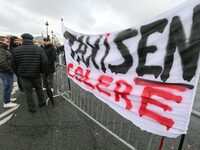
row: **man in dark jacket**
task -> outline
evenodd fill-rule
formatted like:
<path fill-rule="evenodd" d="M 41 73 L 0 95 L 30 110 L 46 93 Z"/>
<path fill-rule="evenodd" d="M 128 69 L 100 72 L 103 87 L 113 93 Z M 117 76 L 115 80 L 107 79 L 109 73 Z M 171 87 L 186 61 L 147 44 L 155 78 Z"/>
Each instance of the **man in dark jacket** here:
<path fill-rule="evenodd" d="M 11 55 L 9 51 L 8 52 L 9 41 L 7 37 L 1 36 L 0 37 L 0 78 L 3 82 L 4 89 L 3 93 L 4 107 L 13 107 L 18 105 L 16 103 L 11 103 L 11 94 L 13 86 L 13 73 L 11 67 Z"/>
<path fill-rule="evenodd" d="M 48 60 L 48 62 L 47 66 L 46 71 L 43 76 L 43 85 L 45 89 L 46 87 L 46 91 L 49 98 L 53 106 L 54 106 L 54 102 L 53 95 L 52 90 L 53 92 L 53 81 L 55 69 L 56 54 L 56 50 L 52 44 L 50 44 L 49 39 L 48 37 L 43 39 L 43 45 L 41 47 L 43 48 Z"/>
<path fill-rule="evenodd" d="M 21 45 L 20 42 L 19 38 L 16 36 L 11 36 L 10 39 L 10 45 L 9 50 L 12 55 L 12 53 L 13 49 L 20 45 Z M 20 81 L 18 75 L 17 78 L 17 82 L 20 92 L 23 93 L 23 89 Z"/>
<path fill-rule="evenodd" d="M 55 69 L 56 53 L 56 49 L 54 47 L 50 42 L 48 37 L 46 38 L 44 38 L 43 41 L 43 45 L 41 47 L 43 48 L 48 60 L 48 64 L 46 70 L 47 78 L 49 82 L 50 87 L 53 88 L 53 81 Z M 44 86 L 46 89 L 46 86 L 44 82 Z"/>
<path fill-rule="evenodd" d="M 47 64 L 47 59 L 43 49 L 33 44 L 33 36 L 27 33 L 21 35 L 23 41 L 22 45 L 17 47 L 13 49 L 12 58 L 12 66 L 14 71 L 19 77 L 26 96 L 27 106 L 28 104 L 28 110 L 33 113 L 36 112 L 35 103 L 33 97 L 33 89 L 34 87 L 36 91 L 39 104 L 39 107 L 42 107 L 46 105 L 42 89 L 41 80 L 40 76 L 43 71 L 44 66 Z"/>

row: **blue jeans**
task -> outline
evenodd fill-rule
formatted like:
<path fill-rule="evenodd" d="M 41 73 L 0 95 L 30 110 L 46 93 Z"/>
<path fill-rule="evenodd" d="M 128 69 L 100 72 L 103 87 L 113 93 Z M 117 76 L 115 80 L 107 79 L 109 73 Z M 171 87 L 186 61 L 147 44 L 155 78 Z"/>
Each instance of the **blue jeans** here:
<path fill-rule="evenodd" d="M 11 94 L 13 87 L 13 74 L 11 73 L 0 73 L 0 78 L 3 82 L 3 99 L 5 104 L 10 102 Z"/>

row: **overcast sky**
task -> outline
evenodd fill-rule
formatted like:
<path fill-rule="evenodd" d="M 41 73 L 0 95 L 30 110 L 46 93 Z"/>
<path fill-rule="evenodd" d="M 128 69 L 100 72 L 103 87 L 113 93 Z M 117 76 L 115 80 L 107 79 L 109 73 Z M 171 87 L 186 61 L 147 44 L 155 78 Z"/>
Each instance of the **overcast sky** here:
<path fill-rule="evenodd" d="M 19 36 L 23 33 L 30 33 L 35 36 L 43 34 L 46 34 L 46 29 L 45 22 L 48 20 L 49 24 L 48 28 L 51 33 L 52 29 L 59 39 L 61 39 L 60 20 L 62 17 L 64 20 L 64 24 L 68 27 L 78 32 L 87 33 L 91 34 L 100 33 L 111 32 L 128 28 L 141 23 L 162 13 L 180 4 L 185 2 L 187 0 L 0 0 L 0 35 L 5 35 L 10 34 Z"/>

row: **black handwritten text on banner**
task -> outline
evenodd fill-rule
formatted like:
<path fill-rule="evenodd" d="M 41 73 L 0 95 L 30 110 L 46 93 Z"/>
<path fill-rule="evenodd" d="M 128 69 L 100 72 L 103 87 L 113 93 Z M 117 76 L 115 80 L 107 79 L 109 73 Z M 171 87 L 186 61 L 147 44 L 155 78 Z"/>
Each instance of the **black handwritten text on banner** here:
<path fill-rule="evenodd" d="M 198 0 L 192 0 L 153 19 L 144 25 L 118 32 L 99 35 L 83 35 L 70 30 L 63 26 L 62 27 L 64 37 L 67 66 L 67 73 L 75 82 L 85 89 L 93 93 L 101 100 L 106 103 L 112 108 L 120 114 L 131 121 L 142 129 L 146 130 L 153 133 L 170 137 L 175 137 L 181 134 L 185 134 L 187 130 L 193 102 L 196 88 L 196 83 L 198 80 L 200 41 L 200 5 Z"/>

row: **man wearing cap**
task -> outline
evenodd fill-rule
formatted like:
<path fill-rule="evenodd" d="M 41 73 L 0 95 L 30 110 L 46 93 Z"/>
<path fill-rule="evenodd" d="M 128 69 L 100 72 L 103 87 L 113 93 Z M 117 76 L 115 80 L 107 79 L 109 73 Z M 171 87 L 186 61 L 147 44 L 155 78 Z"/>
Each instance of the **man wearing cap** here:
<path fill-rule="evenodd" d="M 48 83 L 51 89 L 52 87 L 53 89 L 53 81 L 55 69 L 56 54 L 56 50 L 52 44 L 50 42 L 48 37 L 44 38 L 43 39 L 43 45 L 41 47 L 43 48 L 48 60 L 48 63 L 46 71 L 46 75 L 47 75 L 46 77 L 48 81 Z M 45 82 L 44 83 L 44 88 L 48 87 L 47 86 Z"/>
<path fill-rule="evenodd" d="M 53 90 L 53 81 L 55 69 L 56 54 L 56 50 L 52 44 L 51 43 L 50 44 L 49 37 L 43 39 L 43 45 L 41 47 L 43 48 L 48 60 L 48 62 L 47 66 L 46 71 L 43 76 L 43 85 L 45 89 L 46 87 L 46 91 L 49 98 L 53 106 L 54 106 L 54 102 L 53 93 L 52 94 Z"/>
<path fill-rule="evenodd" d="M 14 107 L 18 105 L 15 103 L 13 103 L 11 102 L 17 99 L 11 99 L 11 94 L 13 87 L 13 72 L 11 66 L 11 55 L 9 51 L 8 52 L 9 43 L 9 39 L 7 37 L 1 36 L 0 37 L 0 78 L 3 82 L 3 97 L 4 103 L 3 107 L 7 108 L 8 107 Z"/>
<path fill-rule="evenodd" d="M 39 104 L 39 107 L 42 107 L 46 105 L 46 102 L 45 102 L 43 93 L 42 88 L 40 75 L 43 73 L 44 67 L 47 63 L 47 58 L 42 48 L 39 47 L 33 44 L 33 37 L 31 34 L 25 33 L 21 35 L 23 41 L 21 46 L 19 46 L 13 49 L 12 58 L 12 65 L 13 69 L 17 76 L 19 76 L 23 88 L 26 96 L 27 106 L 28 104 L 28 110 L 33 113 L 37 112 L 36 111 L 35 103 L 33 97 L 33 89 L 34 87 L 36 91 Z"/>

